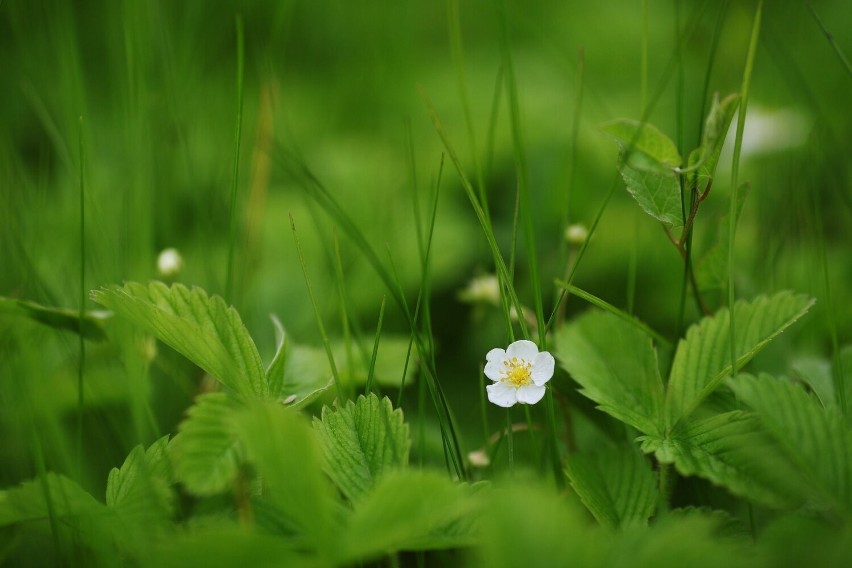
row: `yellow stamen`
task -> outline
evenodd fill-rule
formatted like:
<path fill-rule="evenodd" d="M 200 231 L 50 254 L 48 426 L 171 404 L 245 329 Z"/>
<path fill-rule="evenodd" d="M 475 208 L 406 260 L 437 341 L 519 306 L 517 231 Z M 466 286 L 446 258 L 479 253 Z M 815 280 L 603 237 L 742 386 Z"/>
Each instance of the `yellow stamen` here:
<path fill-rule="evenodd" d="M 531 363 L 524 360 L 518 360 L 515 356 L 510 360 L 504 360 L 504 365 L 507 369 L 501 372 L 505 377 L 501 380 L 508 382 L 516 388 L 532 383 L 531 376 Z"/>

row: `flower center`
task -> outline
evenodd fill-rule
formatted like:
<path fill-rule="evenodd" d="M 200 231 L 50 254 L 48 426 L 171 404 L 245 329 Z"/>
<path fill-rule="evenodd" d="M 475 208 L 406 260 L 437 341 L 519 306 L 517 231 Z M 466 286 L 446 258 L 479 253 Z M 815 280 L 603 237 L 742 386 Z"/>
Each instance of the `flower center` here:
<path fill-rule="evenodd" d="M 504 376 L 503 380 L 508 382 L 513 386 L 517 388 L 532 383 L 531 376 L 531 363 L 523 359 L 519 360 L 516 356 L 509 360 L 505 360 L 504 363 L 505 368 L 502 372 Z"/>

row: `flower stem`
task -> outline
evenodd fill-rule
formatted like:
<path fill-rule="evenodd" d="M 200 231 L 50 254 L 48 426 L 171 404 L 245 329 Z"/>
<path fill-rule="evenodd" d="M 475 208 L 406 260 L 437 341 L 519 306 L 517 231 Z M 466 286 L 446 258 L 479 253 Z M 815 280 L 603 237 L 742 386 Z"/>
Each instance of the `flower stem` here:
<path fill-rule="evenodd" d="M 511 416 L 511 409 L 507 408 L 506 413 L 506 418 L 507 422 L 506 427 L 507 445 L 508 453 L 509 469 L 511 474 L 514 474 L 514 466 L 513 443 L 513 426 Z"/>

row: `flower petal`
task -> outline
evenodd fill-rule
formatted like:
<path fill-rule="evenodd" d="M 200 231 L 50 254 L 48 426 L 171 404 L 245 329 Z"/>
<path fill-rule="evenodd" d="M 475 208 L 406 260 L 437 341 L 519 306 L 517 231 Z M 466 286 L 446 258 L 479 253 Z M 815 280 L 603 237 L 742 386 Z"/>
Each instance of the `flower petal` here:
<path fill-rule="evenodd" d="M 518 388 L 516 394 L 517 402 L 525 404 L 534 404 L 540 401 L 543 397 L 546 391 L 546 387 L 533 384 L 525 385 Z"/>
<path fill-rule="evenodd" d="M 533 365 L 531 374 L 531 378 L 535 385 L 543 385 L 552 378 L 554 373 L 555 363 L 554 357 L 548 352 L 545 351 L 538 354 L 533 361 Z"/>
<path fill-rule="evenodd" d="M 538 348 L 534 342 L 526 340 L 520 340 L 510 344 L 506 351 L 506 357 L 510 359 L 514 357 L 532 362 L 538 354 Z"/>
<path fill-rule="evenodd" d="M 499 382 L 486 386 L 489 401 L 496 405 L 507 408 L 513 406 L 517 401 L 517 395 L 518 389 L 516 389 L 507 383 L 503 382 Z"/>
<path fill-rule="evenodd" d="M 506 358 L 506 351 L 499 348 L 495 348 L 491 350 L 486 354 L 486 361 L 490 362 L 493 361 L 501 361 Z"/>
<path fill-rule="evenodd" d="M 484 374 L 491 380 L 496 382 L 501 380 L 502 376 L 502 373 L 506 368 L 503 362 L 503 359 L 498 359 L 496 360 L 492 360 L 487 362 L 484 368 Z"/>

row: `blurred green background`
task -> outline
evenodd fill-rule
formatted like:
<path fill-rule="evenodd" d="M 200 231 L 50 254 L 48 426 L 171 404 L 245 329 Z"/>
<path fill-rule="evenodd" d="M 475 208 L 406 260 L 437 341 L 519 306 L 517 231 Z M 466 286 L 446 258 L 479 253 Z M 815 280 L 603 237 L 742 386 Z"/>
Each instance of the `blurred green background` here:
<path fill-rule="evenodd" d="M 302 181 L 288 166 L 297 156 L 338 200 L 383 260 L 390 253 L 412 304 L 421 280 L 412 194 L 427 212 L 444 151 L 416 85 L 427 93 L 472 179 L 479 156 L 497 235 L 508 257 L 517 177 L 504 90 L 490 153 L 486 143 L 501 58 L 496 4 L 479 0 L 460 2 L 465 84 L 475 131 L 475 148 L 469 142 L 450 45 L 447 6 L 441 2 L 308 2 L 22 1 L 0 2 L 0 295 L 75 309 L 80 305 L 81 178 L 84 186 L 85 291 L 110 283 L 159 278 L 155 259 L 162 249 L 176 246 L 185 261 L 177 280 L 221 295 L 225 289 L 237 95 L 237 17 L 245 28 L 245 79 L 238 184 L 234 303 L 268 361 L 273 352 L 272 312 L 298 343 L 320 344 L 289 224 L 292 213 L 327 328 L 340 336 L 340 308 L 333 267 L 335 230 L 339 236 L 350 316 L 370 342 L 385 289 L 353 244 L 305 193 Z M 850 259 L 852 78 L 804 2 L 768 2 L 765 9 L 750 98 L 740 179 L 752 182 L 738 230 L 735 274 L 740 298 L 790 288 L 817 296 L 819 303 L 809 318 L 774 344 L 764 361 L 831 356 L 833 326 L 842 346 L 852 333 L 852 263 Z M 564 222 L 591 224 L 616 178 L 616 146 L 597 129 L 600 122 L 642 115 L 642 1 L 508 2 L 511 35 L 546 312 L 553 308 L 551 282 L 565 272 Z M 740 89 L 754 2 L 648 1 L 648 98 L 658 94 L 649 120 L 678 142 L 684 155 L 695 145 L 711 93 L 726 95 Z M 71 470 L 79 351 L 76 337 L 16 316 L 0 317 L 0 486 L 31 478 L 35 471 L 33 443 L 42 443 L 48 469 Z M 474 276 L 493 271 L 487 245 L 449 160 L 444 166 L 432 255 L 432 308 L 440 379 L 460 420 L 466 450 L 481 446 L 478 373 L 487 349 L 507 343 L 498 310 L 461 303 L 457 294 Z M 135 333 L 114 321 L 117 344 L 88 344 L 86 365 L 85 484 L 96 489 L 132 446 L 173 430 L 193 397 L 200 377 L 191 365 L 161 345 L 149 367 Z M 683 263 L 656 222 L 645 216 L 620 186 L 605 210 L 574 283 L 622 308 L 627 307 L 630 264 L 636 265 L 635 314 L 668 335 L 675 334 Z M 728 207 L 730 151 L 696 224 L 697 255 L 709 246 Z M 843 52 L 852 53 L 852 3 L 838 0 L 811 3 Z M 523 242 L 518 247 L 517 285 L 524 302 L 533 305 Z M 384 332 L 406 334 L 403 314 L 389 302 Z M 576 145 L 571 133 L 582 87 Z M 587 306 L 572 298 L 568 316 Z M 571 390 L 567 377 L 557 376 L 557 387 Z M 699 316 L 687 302 L 690 322 Z"/>

